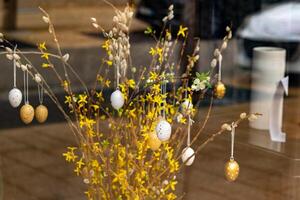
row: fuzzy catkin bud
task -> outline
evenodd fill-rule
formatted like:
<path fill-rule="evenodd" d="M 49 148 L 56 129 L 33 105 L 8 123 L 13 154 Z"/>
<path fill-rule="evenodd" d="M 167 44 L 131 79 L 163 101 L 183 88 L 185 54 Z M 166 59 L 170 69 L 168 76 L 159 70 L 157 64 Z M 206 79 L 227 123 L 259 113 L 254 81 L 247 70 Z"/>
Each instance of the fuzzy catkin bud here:
<path fill-rule="evenodd" d="M 227 48 L 227 43 L 228 42 L 224 41 L 221 48 L 223 50 Z"/>
<path fill-rule="evenodd" d="M 13 50 L 11 48 L 7 47 L 5 47 L 5 49 L 7 52 L 8 53 L 13 53 Z"/>
<path fill-rule="evenodd" d="M 48 24 L 49 22 L 49 18 L 45 16 L 42 17 L 42 18 L 44 22 Z"/>
<path fill-rule="evenodd" d="M 40 83 L 42 81 L 40 75 L 41 74 L 35 74 L 34 79 L 37 83 Z"/>
<path fill-rule="evenodd" d="M 13 58 L 12 54 L 6 54 L 6 58 L 10 60 L 13 60 Z"/>
<path fill-rule="evenodd" d="M 218 48 L 216 50 L 215 48 L 214 55 L 216 57 L 218 57 L 220 54 L 220 52 Z"/>
<path fill-rule="evenodd" d="M 231 126 L 228 124 L 226 123 L 222 125 L 221 128 L 223 130 L 231 131 Z"/>
<path fill-rule="evenodd" d="M 13 54 L 13 58 L 16 60 L 19 60 L 20 58 L 21 57 L 17 54 Z"/>
<path fill-rule="evenodd" d="M 258 118 L 255 114 L 251 114 L 248 118 L 249 121 L 254 121 Z"/>
<path fill-rule="evenodd" d="M 96 23 L 92 23 L 92 26 L 97 29 L 99 28 L 99 25 Z"/>
<path fill-rule="evenodd" d="M 96 18 L 92 17 L 91 16 L 91 21 L 95 23 L 97 22 Z"/>
<path fill-rule="evenodd" d="M 247 115 L 246 113 L 241 113 L 240 116 L 241 119 L 245 119 Z"/>
<path fill-rule="evenodd" d="M 217 59 L 214 58 L 211 62 L 211 67 L 214 68 L 216 67 L 217 63 Z"/>
<path fill-rule="evenodd" d="M 27 70 L 27 66 L 22 64 L 21 63 L 20 67 L 22 71 L 26 71 Z"/>

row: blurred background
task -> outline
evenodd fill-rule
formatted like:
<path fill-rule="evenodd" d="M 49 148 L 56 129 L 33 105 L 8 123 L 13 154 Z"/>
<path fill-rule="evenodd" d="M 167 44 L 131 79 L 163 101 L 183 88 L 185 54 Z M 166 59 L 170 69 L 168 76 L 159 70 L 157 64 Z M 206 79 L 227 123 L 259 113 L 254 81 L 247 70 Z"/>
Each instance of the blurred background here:
<path fill-rule="evenodd" d="M 237 131 L 235 158 L 241 166 L 240 176 L 236 182 L 232 183 L 227 182 L 224 177 L 224 163 L 229 159 L 230 147 L 230 137 L 226 135 L 219 137 L 199 154 L 193 166 L 186 168 L 179 178 L 182 182 L 177 189 L 185 194 L 184 199 L 192 200 L 273 199 L 300 199 L 300 150 L 299 146 L 300 118 L 300 7 L 299 1 L 275 0 L 143 0 L 136 1 L 110 0 L 116 7 L 122 9 L 128 2 L 136 8 L 136 14 L 131 29 L 131 51 L 134 66 L 139 67 L 148 65 L 151 59 L 148 52 L 154 41 L 143 33 L 147 26 L 152 26 L 158 33 L 161 28 L 161 19 L 166 15 L 169 4 L 174 4 L 175 18 L 172 22 L 175 32 L 181 23 L 189 28 L 189 36 L 187 46 L 187 53 L 193 51 L 195 37 L 201 38 L 201 52 L 196 71 L 205 71 L 209 69 L 214 49 L 219 46 L 226 32 L 226 26 L 232 27 L 233 37 L 224 53 L 222 75 L 228 92 L 223 100 L 216 100 L 210 121 L 199 141 L 200 142 L 219 129 L 220 125 L 237 118 L 241 112 L 249 112 L 254 92 L 269 93 L 262 88 L 254 88 L 255 80 L 253 65 L 253 48 L 261 46 L 282 48 L 287 50 L 283 76 L 289 76 L 289 96 L 284 96 L 282 129 L 286 134 L 286 142 L 278 142 L 272 141 L 268 130 L 261 130 L 249 127 L 248 123 L 244 123 Z M 49 118 L 46 124 L 41 125 L 35 122 L 27 126 L 19 120 L 19 109 L 14 109 L 9 105 L 7 97 L 9 91 L 13 86 L 13 68 L 4 55 L 0 56 L 0 199 L 11 200 L 75 200 L 84 199 L 83 191 L 85 187 L 81 179 L 75 176 L 72 167 L 67 164 L 62 156 L 66 146 L 74 145 L 75 141 L 62 117 L 52 102 L 46 96 L 44 101 L 49 110 Z M 89 17 L 95 17 L 105 30 L 109 30 L 112 26 L 113 9 L 101 0 L 0 0 L 0 30 L 13 44 L 17 44 L 20 49 L 27 51 L 36 51 L 38 43 L 45 42 L 50 50 L 55 52 L 54 42 L 47 31 L 47 27 L 41 18 L 40 6 L 49 12 L 55 26 L 63 51 L 70 54 L 70 62 L 89 85 L 93 83 L 96 69 L 101 64 L 101 56 L 105 53 L 101 47 L 104 40 L 91 25 Z M 49 83 L 54 89 L 56 94 L 63 100 L 64 93 L 54 75 L 46 71 Z M 38 97 L 36 85 L 30 79 L 29 86 L 29 99 L 32 105 L 38 105 Z M 203 120 L 207 109 L 207 102 L 203 102 L 196 120 Z M 29 56 L 34 65 L 40 66 L 43 60 L 38 56 Z M 275 77 L 275 68 L 264 74 L 264 78 Z M 22 89 L 22 73 L 18 72 L 17 86 Z M 82 91 L 80 85 L 75 83 L 76 91 Z"/>

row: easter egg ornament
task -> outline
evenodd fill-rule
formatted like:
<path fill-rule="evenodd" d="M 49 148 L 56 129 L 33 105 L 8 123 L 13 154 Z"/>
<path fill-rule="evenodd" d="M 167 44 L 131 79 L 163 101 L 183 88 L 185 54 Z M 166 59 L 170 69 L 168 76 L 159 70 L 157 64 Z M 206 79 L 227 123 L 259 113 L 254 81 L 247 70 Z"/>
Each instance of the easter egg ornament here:
<path fill-rule="evenodd" d="M 222 70 L 221 72 L 222 64 L 222 56 L 220 53 L 218 61 L 219 63 L 218 79 L 218 81 L 214 88 L 214 94 L 216 98 L 221 99 L 225 96 L 226 90 L 226 88 L 224 84 L 223 84 L 221 80 L 221 76 Z"/>
<path fill-rule="evenodd" d="M 188 133 L 187 138 L 187 147 L 183 149 L 181 157 L 183 163 L 187 166 L 191 166 L 193 163 L 195 159 L 195 152 L 190 146 L 190 129 L 193 121 L 191 119 L 189 114 L 188 119 L 188 128 L 187 135 Z"/>
<path fill-rule="evenodd" d="M 22 93 L 18 88 L 14 88 L 11 90 L 10 91 L 8 95 L 9 102 L 11 106 L 15 108 L 19 106 L 21 104 L 22 100 Z"/>
<path fill-rule="evenodd" d="M 148 140 L 147 142 L 151 150 L 155 151 L 159 149 L 162 143 L 160 139 L 156 136 L 158 135 L 154 133 L 156 132 L 151 132 L 150 134 L 149 132 Z"/>
<path fill-rule="evenodd" d="M 226 89 L 224 84 L 220 81 L 215 85 L 214 92 L 215 96 L 219 99 L 222 99 L 225 95 Z"/>
<path fill-rule="evenodd" d="M 227 162 L 226 162 L 224 170 L 225 170 L 225 176 L 227 180 L 231 182 L 235 181 L 238 177 L 239 173 L 239 164 L 232 158 Z"/>
<path fill-rule="evenodd" d="M 171 126 L 169 122 L 168 123 L 165 119 L 161 119 L 163 120 L 160 120 L 156 126 L 155 130 L 158 138 L 160 141 L 164 142 L 169 140 L 171 136 Z"/>
<path fill-rule="evenodd" d="M 9 91 L 8 97 L 10 105 L 15 108 L 19 106 L 21 104 L 22 100 L 22 92 L 17 88 L 16 83 L 16 60 L 17 59 L 13 58 L 13 84 L 14 88 Z M 14 50 L 14 54 L 15 53 L 17 46 L 16 46 Z"/>
<path fill-rule="evenodd" d="M 23 105 L 20 110 L 20 117 L 22 121 L 26 124 L 27 124 L 31 123 L 34 117 L 34 108 L 28 103 L 27 103 Z"/>
<path fill-rule="evenodd" d="M 40 123 L 44 123 L 47 120 L 48 116 L 48 111 L 47 107 L 43 105 L 43 86 L 42 82 L 40 83 L 41 85 L 38 84 L 38 88 L 39 100 L 40 104 L 37 108 L 36 106 L 35 112 L 35 116 L 36 120 Z"/>
<path fill-rule="evenodd" d="M 171 136 L 172 129 L 170 124 L 165 118 L 165 100 L 163 103 L 162 117 L 163 116 L 161 120 L 160 120 L 156 126 L 155 130 L 158 138 L 160 141 L 164 142 L 169 140 Z M 166 90 L 166 82 L 162 84 L 162 91 L 161 89 L 162 94 L 165 94 Z"/>
<path fill-rule="evenodd" d="M 26 70 L 26 73 L 24 70 L 24 105 L 21 107 L 20 112 L 20 117 L 22 121 L 26 124 L 27 124 L 31 123 L 34 117 L 34 108 L 29 104 L 28 97 L 28 70 Z"/>
<path fill-rule="evenodd" d="M 40 123 L 44 123 L 47 120 L 48 116 L 48 111 L 47 107 L 41 104 L 41 106 L 40 104 L 37 108 L 36 106 L 35 112 L 35 116 L 36 120 Z"/>
<path fill-rule="evenodd" d="M 121 91 L 117 89 L 118 90 L 116 90 L 112 93 L 110 98 L 111 104 L 114 109 L 119 110 L 124 104 L 124 97 Z"/>
<path fill-rule="evenodd" d="M 121 76 L 120 73 L 120 68 L 118 64 L 113 65 L 115 66 L 116 85 L 116 87 L 117 89 L 111 94 L 110 98 L 111 104 L 114 109 L 118 110 L 123 107 L 124 103 L 125 99 L 124 101 L 124 96 L 121 91 L 120 91 L 118 87 L 119 87 L 120 77 Z"/>
<path fill-rule="evenodd" d="M 187 166 L 191 166 L 193 163 L 195 159 L 195 154 L 194 150 L 190 147 L 187 147 L 183 149 L 181 159 L 182 157 L 182 162 Z"/>
<path fill-rule="evenodd" d="M 238 178 L 240 169 L 239 166 L 239 165 L 234 159 L 234 139 L 236 124 L 234 123 L 232 124 L 231 139 L 231 153 L 230 160 L 227 162 L 226 163 L 224 169 L 225 177 L 229 182 L 233 182 L 234 181 Z"/>

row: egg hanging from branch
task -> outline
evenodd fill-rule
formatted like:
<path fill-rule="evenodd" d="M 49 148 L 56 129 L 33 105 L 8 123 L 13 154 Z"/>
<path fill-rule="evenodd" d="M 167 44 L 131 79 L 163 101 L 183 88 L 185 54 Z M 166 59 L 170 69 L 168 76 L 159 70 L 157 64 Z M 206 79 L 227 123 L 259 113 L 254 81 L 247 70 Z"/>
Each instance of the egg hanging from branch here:
<path fill-rule="evenodd" d="M 155 130 L 158 138 L 160 141 L 164 142 L 170 139 L 171 135 L 171 126 L 165 119 L 161 119 L 163 120 L 160 120 L 156 126 Z"/>
<path fill-rule="evenodd" d="M 112 93 L 110 98 L 112 107 L 117 110 L 119 110 L 124 104 L 124 97 L 121 91 L 117 89 L 118 90 L 116 90 Z"/>
<path fill-rule="evenodd" d="M 8 98 L 11 106 L 15 108 L 19 106 L 21 104 L 22 100 L 22 93 L 18 88 L 14 88 L 11 90 L 10 91 L 8 95 Z"/>
<path fill-rule="evenodd" d="M 26 104 L 22 106 L 20 110 L 20 117 L 22 121 L 26 124 L 27 124 L 31 123 L 34 117 L 34 109 L 30 104 Z"/>
<path fill-rule="evenodd" d="M 40 104 L 37 108 L 36 106 L 35 112 L 35 116 L 36 120 L 40 123 L 44 123 L 47 120 L 48 116 L 48 111 L 47 107 L 41 104 L 41 106 Z"/>
<path fill-rule="evenodd" d="M 224 170 L 225 170 L 225 176 L 227 180 L 231 182 L 235 181 L 238 177 L 239 173 L 239 165 L 235 160 L 231 158 L 228 162 L 226 162 Z"/>
<path fill-rule="evenodd" d="M 221 99 L 225 96 L 226 88 L 224 84 L 220 81 L 215 85 L 214 92 L 215 96 L 219 99 Z"/>
<path fill-rule="evenodd" d="M 162 143 L 161 140 L 156 136 L 158 135 L 154 133 L 156 132 L 153 132 L 149 133 L 148 141 L 147 142 L 151 149 L 151 150 L 155 151 L 158 150 Z"/>
<path fill-rule="evenodd" d="M 187 147 L 183 149 L 181 159 L 182 157 L 182 162 L 187 166 L 188 166 L 192 165 L 195 159 L 195 154 L 194 150 L 190 147 Z"/>

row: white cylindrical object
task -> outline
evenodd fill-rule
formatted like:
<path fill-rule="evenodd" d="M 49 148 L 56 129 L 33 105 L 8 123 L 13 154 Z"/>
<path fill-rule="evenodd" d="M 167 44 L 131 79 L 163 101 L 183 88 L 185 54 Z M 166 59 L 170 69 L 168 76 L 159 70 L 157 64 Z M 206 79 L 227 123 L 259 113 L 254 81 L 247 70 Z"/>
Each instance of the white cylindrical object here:
<path fill-rule="evenodd" d="M 257 112 L 262 114 L 262 117 L 259 118 L 259 120 L 251 121 L 250 123 L 250 127 L 263 130 L 269 130 L 269 115 L 272 103 L 273 97 L 275 93 L 278 84 L 280 80 L 284 77 L 286 62 L 286 50 L 281 48 L 273 47 L 257 47 L 253 49 L 252 77 L 251 92 L 250 113 L 255 113 Z M 277 106 L 282 117 L 283 104 Z M 281 125 L 282 121 L 281 119 L 280 123 Z"/>

